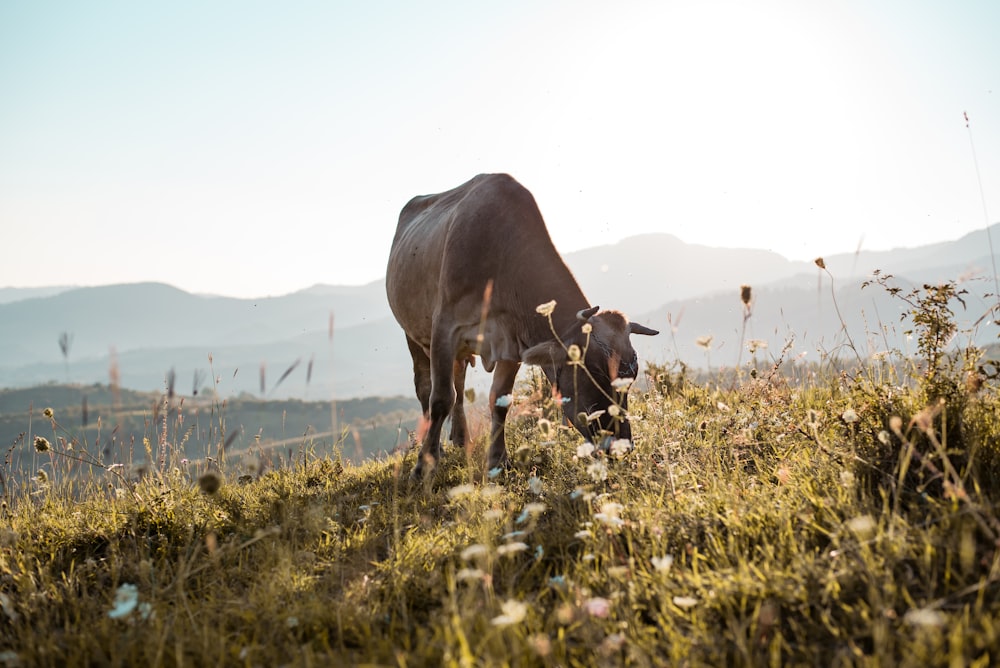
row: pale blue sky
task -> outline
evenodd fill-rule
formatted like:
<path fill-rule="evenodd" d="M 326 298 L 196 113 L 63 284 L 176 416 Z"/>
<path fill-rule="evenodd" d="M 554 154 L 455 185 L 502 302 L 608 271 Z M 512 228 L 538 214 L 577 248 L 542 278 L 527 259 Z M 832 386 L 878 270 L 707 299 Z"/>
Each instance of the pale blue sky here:
<path fill-rule="evenodd" d="M 165 281 L 187 290 L 241 296 L 287 293 L 316 283 L 357 284 L 381 277 L 399 209 L 411 196 L 447 189 L 483 171 L 508 171 L 534 192 L 559 250 L 569 251 L 645 232 L 666 231 L 692 243 L 772 249 L 792 259 L 914 245 L 957 237 L 986 225 L 963 110 L 968 112 L 991 220 L 1000 216 L 1000 2 L 912 2 L 764 0 L 753 2 L 246 2 L 66 2 L 6 0 L 0 4 L 0 232 L 0 286 Z"/>

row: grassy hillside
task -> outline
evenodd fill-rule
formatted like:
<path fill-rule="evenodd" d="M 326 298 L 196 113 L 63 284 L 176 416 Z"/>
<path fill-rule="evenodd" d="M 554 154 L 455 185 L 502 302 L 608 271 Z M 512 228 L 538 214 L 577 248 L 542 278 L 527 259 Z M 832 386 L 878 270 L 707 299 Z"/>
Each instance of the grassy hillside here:
<path fill-rule="evenodd" d="M 236 458 L 182 465 L 169 457 L 137 480 L 112 467 L 96 472 L 81 501 L 62 485 L 59 448 L 47 442 L 20 445 L 52 460 L 51 474 L 8 489 L 0 545 L 0 659 L 25 665 L 290 665 L 495 666 L 687 665 L 988 666 L 1000 658 L 1000 489 L 1000 407 L 994 378 L 975 349 L 953 358 L 940 348 L 949 321 L 931 302 L 917 301 L 919 357 L 906 364 L 885 360 L 835 373 L 784 378 L 773 368 L 695 382 L 678 369 L 652 368 L 649 393 L 633 391 L 634 451 L 595 452 L 560 424 L 545 388 L 535 381 L 520 385 L 507 435 L 515 464 L 505 472 L 483 472 L 484 432 L 466 452 L 450 447 L 443 462 L 425 482 L 409 482 L 414 454 L 400 453 L 357 465 L 308 451 L 277 469 L 250 471 Z"/>
<path fill-rule="evenodd" d="M 197 461 L 209 457 L 255 455 L 264 468 L 282 465 L 307 446 L 317 456 L 337 453 L 346 460 L 358 462 L 395 450 L 415 427 L 420 412 L 416 399 L 408 397 L 372 397 L 340 401 L 260 400 L 248 395 L 223 401 L 206 395 L 168 398 L 165 394 L 136 392 L 103 385 L 72 385 L 52 384 L 29 388 L 0 390 L 0 437 L 7 453 L 6 465 L 15 478 L 41 469 L 50 474 L 56 466 L 79 475 L 93 472 L 80 461 L 52 462 L 28 446 L 38 434 L 47 438 L 57 447 L 74 454 L 86 450 L 96 463 L 141 469 L 169 454 L 172 461 Z M 54 421 L 43 414 L 46 408 L 54 410 Z"/>

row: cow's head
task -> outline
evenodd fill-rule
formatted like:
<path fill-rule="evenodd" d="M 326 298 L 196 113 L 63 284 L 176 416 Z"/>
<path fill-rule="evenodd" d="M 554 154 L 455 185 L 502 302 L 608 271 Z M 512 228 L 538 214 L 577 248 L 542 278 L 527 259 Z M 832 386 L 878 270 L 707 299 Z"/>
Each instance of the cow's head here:
<path fill-rule="evenodd" d="M 559 394 L 564 415 L 588 441 L 600 445 L 608 438 L 631 439 L 630 425 L 627 418 L 628 387 L 639 373 L 637 356 L 629 338 L 631 334 L 656 335 L 658 331 L 630 321 L 618 311 L 598 311 L 600 307 L 595 306 L 577 313 L 578 322 L 560 336 L 562 343 L 552 340 L 533 346 L 523 353 L 522 362 L 540 366 Z"/>

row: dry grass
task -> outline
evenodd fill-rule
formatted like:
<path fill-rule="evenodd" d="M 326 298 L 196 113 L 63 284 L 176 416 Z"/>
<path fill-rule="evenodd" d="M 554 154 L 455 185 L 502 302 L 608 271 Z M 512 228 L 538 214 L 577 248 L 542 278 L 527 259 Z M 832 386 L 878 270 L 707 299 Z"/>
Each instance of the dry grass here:
<path fill-rule="evenodd" d="M 763 373 L 736 383 L 698 382 L 661 368 L 650 392 L 633 391 L 635 450 L 620 457 L 586 451 L 576 433 L 562 429 L 547 394 L 531 383 L 522 384 L 507 435 L 515 466 L 491 479 L 483 470 L 485 435 L 466 453 L 452 447 L 426 485 L 408 484 L 413 453 L 354 466 L 329 457 L 309 457 L 290 467 L 237 481 L 238 471 L 215 470 L 194 474 L 171 463 L 127 487 L 112 474 L 95 475 L 83 498 L 71 495 L 57 477 L 5 501 L 0 539 L 0 663 L 11 665 L 281 665 L 502 666 L 678 665 L 987 666 L 1000 658 L 1000 568 L 997 476 L 1000 402 L 991 382 L 953 387 L 955 408 L 930 402 L 918 368 L 905 383 L 876 366 L 802 383 Z"/>

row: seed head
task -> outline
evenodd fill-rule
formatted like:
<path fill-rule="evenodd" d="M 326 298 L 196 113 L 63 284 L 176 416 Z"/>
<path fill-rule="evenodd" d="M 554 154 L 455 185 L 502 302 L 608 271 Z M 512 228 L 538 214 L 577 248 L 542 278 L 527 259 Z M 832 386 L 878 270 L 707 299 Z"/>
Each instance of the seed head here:
<path fill-rule="evenodd" d="M 42 453 L 49 451 L 50 447 L 50 443 L 45 437 L 39 436 L 34 437 L 34 446 L 37 452 Z"/>
<path fill-rule="evenodd" d="M 814 260 L 815 265 L 816 264 L 820 269 L 826 269 L 825 263 L 822 257 L 819 257 Z"/>
<path fill-rule="evenodd" d="M 43 411 L 43 415 L 47 418 L 51 419 L 54 418 L 54 412 L 52 408 L 50 407 L 46 407 Z"/>
<path fill-rule="evenodd" d="M 198 484 L 201 491 L 206 494 L 211 495 L 215 494 L 221 486 L 222 482 L 221 476 L 217 473 L 213 471 L 208 471 L 198 479 Z"/>
<path fill-rule="evenodd" d="M 557 301 L 553 300 L 548 302 L 541 304 L 536 307 L 536 312 L 544 316 L 550 316 L 554 310 Z"/>
<path fill-rule="evenodd" d="M 751 286 L 747 285 L 741 285 L 740 290 L 740 297 L 743 304 L 748 307 L 750 306 L 752 295 L 752 291 Z"/>

